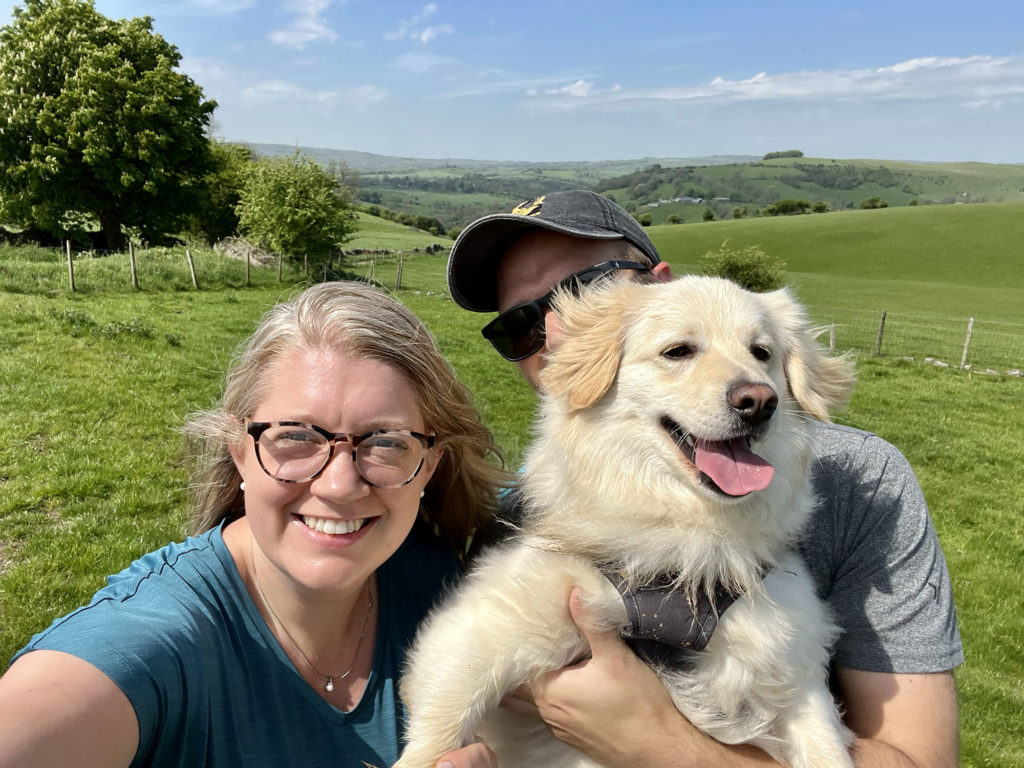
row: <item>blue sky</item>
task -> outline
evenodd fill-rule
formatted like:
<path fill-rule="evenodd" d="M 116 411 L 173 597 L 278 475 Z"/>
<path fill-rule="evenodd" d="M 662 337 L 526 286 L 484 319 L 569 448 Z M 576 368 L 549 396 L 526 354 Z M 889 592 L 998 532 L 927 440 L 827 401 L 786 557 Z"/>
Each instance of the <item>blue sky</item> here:
<path fill-rule="evenodd" d="M 1017 0 L 928 1 L 696 2 L 685 0 L 628 3 L 604 0 L 492 3 L 482 1 L 390 2 L 383 0 L 94 0 L 97 8 L 110 17 L 150 15 L 156 30 L 181 49 L 183 69 L 218 103 L 217 130 L 225 139 L 353 150 L 408 157 L 556 161 L 751 154 L 795 148 L 815 157 L 937 161 L 1024 162 L 1024 2 Z"/>

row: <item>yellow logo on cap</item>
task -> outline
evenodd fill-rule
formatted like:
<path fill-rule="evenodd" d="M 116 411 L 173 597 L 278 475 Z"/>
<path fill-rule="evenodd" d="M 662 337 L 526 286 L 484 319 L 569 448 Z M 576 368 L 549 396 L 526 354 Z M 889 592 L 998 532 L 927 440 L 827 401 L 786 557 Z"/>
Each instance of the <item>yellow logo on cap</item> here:
<path fill-rule="evenodd" d="M 545 196 L 540 197 L 521 203 L 512 210 L 512 214 L 529 216 L 538 215 L 541 210 Z"/>

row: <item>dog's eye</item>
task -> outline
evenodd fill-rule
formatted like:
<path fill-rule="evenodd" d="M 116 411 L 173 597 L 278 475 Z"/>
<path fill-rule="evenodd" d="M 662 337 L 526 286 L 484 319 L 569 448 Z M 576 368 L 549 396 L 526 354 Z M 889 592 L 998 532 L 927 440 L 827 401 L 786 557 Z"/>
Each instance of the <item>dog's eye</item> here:
<path fill-rule="evenodd" d="M 694 347 L 688 344 L 681 344 L 667 349 L 662 353 L 664 357 L 671 359 L 679 359 L 689 357 L 693 355 L 695 351 Z"/>
<path fill-rule="evenodd" d="M 767 347 L 760 345 L 753 345 L 750 349 L 752 355 L 759 361 L 766 362 L 771 359 L 772 355 L 771 351 Z"/>

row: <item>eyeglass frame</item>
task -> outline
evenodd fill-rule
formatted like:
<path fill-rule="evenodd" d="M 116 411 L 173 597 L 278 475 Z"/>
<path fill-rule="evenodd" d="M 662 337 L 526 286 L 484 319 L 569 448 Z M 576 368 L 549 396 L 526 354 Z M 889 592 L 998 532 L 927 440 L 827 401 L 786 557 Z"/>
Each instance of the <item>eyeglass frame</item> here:
<path fill-rule="evenodd" d="M 254 451 L 259 465 L 266 475 L 279 482 L 295 484 L 312 482 L 324 472 L 335 456 L 335 450 L 339 442 L 347 442 L 351 447 L 351 457 L 355 471 L 363 482 L 372 487 L 387 490 L 399 488 L 409 484 L 416 478 L 422 469 L 427 451 L 434 447 L 437 435 L 428 435 L 411 430 L 384 428 L 360 434 L 350 433 L 333 433 L 315 424 L 289 420 L 280 420 L 267 422 L 246 421 L 246 433 L 253 438 Z M 326 460 L 319 470 L 308 478 L 297 480 L 290 480 L 277 477 L 270 472 L 263 463 L 259 448 L 259 438 L 270 428 L 276 426 L 288 426 L 308 428 L 327 439 L 329 447 Z M 399 434 L 412 437 L 418 440 L 423 447 L 424 453 L 412 474 L 405 482 L 392 486 L 382 486 L 374 483 L 365 477 L 359 467 L 356 455 L 359 445 L 367 439 L 380 434 Z"/>
<path fill-rule="evenodd" d="M 535 346 L 527 353 L 515 357 L 504 354 L 495 342 L 495 338 L 511 338 L 506 334 L 499 335 L 494 326 L 514 311 L 521 311 L 527 307 L 535 307 L 538 315 L 537 319 L 526 332 L 516 338 L 520 339 L 535 331 L 544 321 L 544 312 L 549 308 L 556 293 L 560 290 L 567 289 L 575 295 L 583 287 L 602 279 L 617 270 L 650 271 L 651 266 L 640 262 L 621 260 L 608 260 L 580 270 L 557 282 L 547 293 L 536 299 L 520 303 L 501 312 L 481 329 L 481 333 L 504 359 L 510 362 L 518 362 L 538 352 L 544 345 L 544 336 L 539 333 Z"/>

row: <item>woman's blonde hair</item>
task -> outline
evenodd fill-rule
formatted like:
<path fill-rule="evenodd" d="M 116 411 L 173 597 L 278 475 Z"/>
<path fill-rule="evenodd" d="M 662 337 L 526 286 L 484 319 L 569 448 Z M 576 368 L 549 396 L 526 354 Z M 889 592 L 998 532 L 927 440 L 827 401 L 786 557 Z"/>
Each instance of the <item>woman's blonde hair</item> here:
<path fill-rule="evenodd" d="M 384 363 L 399 371 L 415 391 L 426 428 L 438 436 L 433 450 L 443 452 L 419 508 L 443 537 L 461 550 L 475 529 L 495 513 L 499 489 L 509 484 L 501 453 L 472 403 L 469 391 L 457 378 L 424 324 L 403 304 L 374 287 L 357 282 L 330 282 L 313 285 L 292 300 L 269 309 L 227 372 L 224 392 L 218 407 L 190 415 L 185 430 L 192 467 L 193 510 L 189 532 L 199 533 L 244 514 L 244 497 L 239 487 L 241 479 L 230 454 L 229 446 L 240 446 L 245 438 L 244 421 L 264 399 L 270 369 L 279 360 L 297 350 L 326 349 Z"/>

